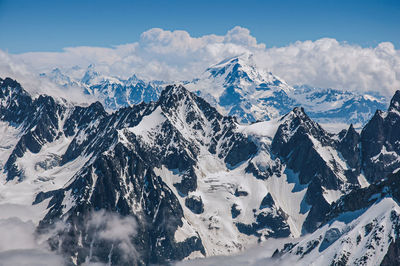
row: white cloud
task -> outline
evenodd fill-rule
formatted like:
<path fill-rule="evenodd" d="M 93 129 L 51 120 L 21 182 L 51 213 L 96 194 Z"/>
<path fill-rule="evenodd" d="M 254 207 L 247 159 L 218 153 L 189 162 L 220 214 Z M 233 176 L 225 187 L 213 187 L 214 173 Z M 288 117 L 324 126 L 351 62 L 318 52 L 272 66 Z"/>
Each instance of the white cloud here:
<path fill-rule="evenodd" d="M 128 77 L 134 73 L 146 79 L 175 80 L 189 80 L 200 75 L 207 67 L 226 58 L 246 52 L 254 53 L 258 65 L 269 70 L 284 79 L 290 84 L 307 84 L 312 86 L 341 88 L 354 90 L 369 91 L 374 90 L 386 95 L 391 95 L 395 90 L 400 88 L 400 52 L 389 42 L 381 43 L 375 47 L 367 48 L 340 42 L 334 39 L 326 38 L 313 41 L 296 42 L 287 46 L 268 48 L 263 44 L 258 42 L 248 29 L 236 26 L 224 35 L 206 35 L 199 37 L 193 37 L 186 31 L 170 31 L 154 28 L 142 33 L 138 42 L 116 46 L 111 48 L 95 47 L 71 47 L 57 53 L 28 53 L 16 55 L 10 55 L 0 51 L 0 76 L 5 76 L 15 72 L 21 74 L 28 72 L 38 73 L 55 67 L 68 68 L 77 65 L 85 67 L 93 62 L 99 71 L 107 74 Z"/>
<path fill-rule="evenodd" d="M 17 217 L 8 217 L 10 218 L 0 219 L 0 264 L 5 266 L 10 265 L 20 266 L 37 265 L 64 265 L 64 260 L 62 257 L 50 252 L 46 243 L 39 240 L 35 232 L 35 225 L 30 221 L 23 221 Z M 2 206 L 2 210 L 9 209 L 11 214 L 13 210 L 8 206 Z"/>
<path fill-rule="evenodd" d="M 32 208 L 15 204 L 0 204 L 0 266 L 6 266 L 11 265 L 16 266 L 41 265 L 45 266 L 50 265 L 63 265 L 66 261 L 59 253 L 51 252 L 47 240 L 51 237 L 65 230 L 68 230 L 68 225 L 61 221 L 57 222 L 54 227 L 39 235 L 36 231 L 36 224 L 30 219 L 37 218 L 37 213 L 33 212 Z M 131 238 L 136 235 L 137 222 L 133 217 L 122 217 L 116 213 L 112 213 L 102 210 L 92 213 L 85 226 L 94 232 L 94 241 L 100 241 L 104 240 L 112 242 L 114 252 L 117 250 L 124 256 L 127 261 L 134 261 L 140 256 L 131 241 Z M 105 264 L 92 262 L 89 256 L 85 265 L 107 265 Z"/>
<path fill-rule="evenodd" d="M 44 251 L 35 249 L 30 249 L 24 250 L 12 250 L 0 252 L 0 265 L 3 266 L 45 266 L 64 265 L 64 261 L 61 257 L 49 252 Z"/>
<path fill-rule="evenodd" d="M 94 229 L 95 233 L 94 240 L 102 240 L 111 241 L 113 244 L 113 249 L 119 249 L 125 257 L 124 259 L 128 261 L 135 261 L 139 256 L 134 246 L 131 241 L 133 236 L 136 235 L 136 227 L 137 225 L 135 219 L 132 217 L 124 217 L 120 216 L 116 213 L 107 212 L 102 210 L 92 213 L 87 225 L 89 229 Z M 88 264 L 92 258 L 88 258 L 87 260 Z"/>
<path fill-rule="evenodd" d="M 53 83 L 49 82 L 48 80 L 39 78 L 39 70 L 44 66 L 51 68 L 51 64 L 46 64 L 40 55 L 33 53 L 22 56 L 14 55 L 6 53 L 0 49 L 0 78 L 10 77 L 17 80 L 24 88 L 34 96 L 44 93 L 56 97 L 62 97 L 77 103 L 88 103 L 94 101 L 84 94 L 80 88 L 71 87 L 67 90 L 64 88 L 59 87 Z M 55 57 L 49 56 L 47 60 L 52 62 L 58 58 L 59 54 L 54 54 Z M 32 60 L 32 65 L 26 64 L 24 58 L 25 56 L 31 60 Z"/>
<path fill-rule="evenodd" d="M 308 84 L 313 86 L 326 87 L 331 87 L 365 91 L 374 90 L 386 95 L 392 95 L 395 90 L 400 88 L 400 51 L 395 49 L 392 43 L 380 43 L 376 48 L 363 48 L 359 46 L 341 43 L 334 39 L 325 38 L 312 42 L 313 41 L 297 42 L 286 47 L 274 48 L 269 49 L 257 55 L 258 63 L 269 69 L 286 80 L 289 84 Z"/>
<path fill-rule="evenodd" d="M 225 256 L 213 256 L 205 258 L 177 262 L 175 265 L 178 266 L 210 266 L 214 265 L 233 266 L 245 265 L 252 266 L 262 266 L 266 265 L 275 266 L 284 266 L 297 265 L 298 263 L 297 258 L 293 258 L 288 256 L 283 260 L 272 258 L 273 253 L 277 250 L 281 250 L 284 244 L 289 242 L 293 242 L 293 239 L 288 238 L 274 239 L 272 238 L 267 241 L 259 245 L 252 246 L 243 251 L 238 253 Z"/>

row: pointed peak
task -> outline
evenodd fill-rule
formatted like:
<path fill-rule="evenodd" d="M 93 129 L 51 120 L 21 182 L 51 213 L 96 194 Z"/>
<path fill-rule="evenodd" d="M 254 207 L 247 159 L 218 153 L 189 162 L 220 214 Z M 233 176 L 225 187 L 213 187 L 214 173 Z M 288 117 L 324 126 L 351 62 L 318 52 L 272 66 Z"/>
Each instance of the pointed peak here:
<path fill-rule="evenodd" d="M 298 117 L 308 117 L 308 116 L 305 112 L 304 108 L 300 106 L 298 107 L 294 107 L 292 111 L 290 112 L 293 114 Z"/>
<path fill-rule="evenodd" d="M 10 92 L 22 95 L 29 96 L 30 94 L 24 89 L 22 87 L 20 83 L 13 79 L 8 77 L 4 78 L 6 79 L 1 79 L 0 77 L 0 95 L 3 94 L 8 91 L 9 92 Z"/>
<path fill-rule="evenodd" d="M 290 123 L 293 121 L 297 121 L 297 123 L 302 123 L 305 121 L 312 121 L 305 112 L 303 107 L 294 107 L 293 110 L 288 113 L 280 118 L 280 122 L 281 121 L 284 123 Z"/>
<path fill-rule="evenodd" d="M 11 78 L 7 77 L 4 80 L 0 78 L 0 86 L 3 87 L 7 86 L 13 88 L 19 88 L 21 87 L 20 83 L 19 83 L 15 80 Z"/>
<path fill-rule="evenodd" d="M 354 124 L 350 124 L 350 125 L 346 132 L 344 136 L 344 138 L 351 138 L 358 137 L 359 135 L 359 134 L 355 129 L 353 125 Z"/>
<path fill-rule="evenodd" d="M 176 105 L 178 101 L 182 99 L 187 97 L 190 93 L 188 90 L 181 85 L 177 85 L 175 84 L 173 85 L 169 85 L 165 87 L 163 91 L 162 91 L 157 103 L 164 106 L 169 106 Z"/>
<path fill-rule="evenodd" d="M 255 65 L 253 58 L 253 55 L 249 53 L 242 53 L 244 54 L 236 55 L 237 56 L 227 58 L 223 60 L 218 63 L 213 65 L 208 68 L 204 71 L 212 74 L 210 75 L 216 77 L 225 74 L 228 70 L 229 69 L 233 70 L 237 70 L 243 67 L 254 68 L 256 68 Z"/>
<path fill-rule="evenodd" d="M 400 111 L 400 90 L 397 90 L 392 98 L 390 102 L 390 105 L 388 111 L 397 110 L 395 111 Z"/>
<path fill-rule="evenodd" d="M 323 132 L 321 134 L 325 135 L 327 134 L 325 130 L 316 122 L 309 117 L 306 113 L 303 107 L 295 107 L 292 111 L 282 117 L 280 120 L 283 124 L 289 124 L 287 123 L 294 125 L 293 129 L 294 128 L 300 125 L 305 125 L 303 126 L 309 130 L 314 129 L 315 129 L 319 132 Z M 315 132 L 311 133 L 314 135 Z"/>
<path fill-rule="evenodd" d="M 126 83 L 128 85 L 144 84 L 145 84 L 147 83 L 143 80 L 139 78 L 134 74 L 130 77 L 129 77 Z"/>
<path fill-rule="evenodd" d="M 179 84 L 172 84 L 174 85 L 169 85 L 165 87 L 165 88 L 161 93 L 160 99 L 161 98 L 163 98 L 175 95 L 189 95 L 190 92 L 183 86 Z"/>
<path fill-rule="evenodd" d="M 9 99 L 4 102 L 0 101 L 0 108 L 7 106 L 7 102 L 11 99 L 12 99 L 19 98 L 17 99 L 29 98 L 28 102 L 32 101 L 30 94 L 23 88 L 22 87 L 20 83 L 13 79 L 8 77 L 4 78 L 6 79 L 0 79 L 0 99 L 2 98 Z M 3 105 L 6 104 L 5 106 Z"/>
<path fill-rule="evenodd" d="M 85 84 L 89 84 L 92 80 L 101 75 L 99 73 L 95 71 L 95 66 L 92 64 L 90 64 L 87 69 L 84 75 L 81 80 L 81 82 Z"/>
<path fill-rule="evenodd" d="M 98 101 L 96 101 L 92 103 L 89 105 L 89 108 L 91 108 L 101 111 L 105 112 L 103 105 Z"/>
<path fill-rule="evenodd" d="M 213 65 L 208 69 L 215 68 L 219 68 L 229 65 L 237 63 L 244 65 L 244 64 L 248 65 L 247 64 L 253 65 L 254 64 L 253 59 L 253 54 L 249 53 L 250 52 L 246 52 L 232 57 L 227 58 L 214 65 Z"/>
<path fill-rule="evenodd" d="M 128 80 L 133 80 L 131 81 L 136 80 L 134 81 L 138 80 L 139 80 L 139 79 L 136 74 L 133 74 L 131 77 L 130 76 Z"/>
<path fill-rule="evenodd" d="M 353 124 L 351 123 L 347 131 L 350 132 L 355 132 L 356 130 L 354 128 Z"/>

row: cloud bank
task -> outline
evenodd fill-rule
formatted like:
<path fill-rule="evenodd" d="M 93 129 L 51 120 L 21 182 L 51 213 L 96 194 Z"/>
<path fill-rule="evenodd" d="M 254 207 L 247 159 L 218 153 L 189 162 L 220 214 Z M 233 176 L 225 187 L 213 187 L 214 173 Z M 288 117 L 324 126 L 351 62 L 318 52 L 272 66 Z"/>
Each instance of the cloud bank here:
<path fill-rule="evenodd" d="M 83 93 L 81 89 L 76 87 L 71 87 L 66 90 L 65 88 L 61 88 L 55 84 L 46 79 L 39 78 L 39 74 L 38 69 L 41 69 L 45 65 L 39 56 L 35 54 L 32 58 L 31 56 L 32 64 L 27 64 L 24 59 L 25 55 L 12 55 L 0 50 L 0 78 L 10 77 L 17 80 L 24 88 L 34 96 L 44 93 L 56 97 L 61 97 L 77 103 L 82 103 L 86 104 L 95 101 L 93 99 Z M 48 67 L 53 68 L 48 65 Z"/>
<path fill-rule="evenodd" d="M 42 234 L 37 234 L 36 229 L 37 224 L 32 220 L 37 220 L 39 213 L 36 213 L 31 207 L 14 204 L 0 204 L 0 266 L 27 266 L 68 265 L 68 261 L 59 252 L 51 251 L 47 241 L 51 237 L 56 235 L 64 230 L 68 230 L 69 225 L 61 221 L 55 223 L 55 228 L 51 228 Z M 85 224 L 87 229 L 93 233 L 93 245 L 103 241 L 111 242 L 113 247 L 110 251 L 110 256 L 114 253 L 122 255 L 125 261 L 135 263 L 140 255 L 136 250 L 131 241 L 133 236 L 135 236 L 137 231 L 137 224 L 135 219 L 129 216 L 123 217 L 118 214 L 102 210 L 90 213 L 89 217 Z M 90 265 L 104 266 L 109 264 L 98 263 L 95 257 L 92 258 L 92 247 L 91 245 L 89 255 L 83 265 L 92 266 Z"/>
<path fill-rule="evenodd" d="M 40 265 L 64 265 L 64 260 L 62 257 L 50 252 L 48 247 L 45 242 L 39 240 L 35 232 L 35 225 L 30 221 L 23 221 L 17 217 L 12 217 L 4 219 L 0 219 L 0 265 L 13 265 L 17 266 Z"/>
<path fill-rule="evenodd" d="M 62 69 L 72 68 L 76 65 L 85 68 L 90 64 L 95 64 L 97 69 L 103 73 L 126 78 L 135 73 L 140 77 L 150 80 L 156 79 L 169 81 L 184 80 L 190 80 L 198 76 L 208 67 L 226 58 L 247 52 L 255 54 L 256 64 L 282 78 L 292 85 L 306 84 L 318 87 L 326 87 L 362 91 L 375 91 L 388 96 L 392 95 L 395 90 L 400 88 L 400 51 L 395 49 L 394 45 L 389 42 L 383 42 L 374 47 L 366 48 L 341 42 L 330 38 L 325 38 L 314 41 L 299 41 L 283 47 L 275 47 L 269 48 L 264 44 L 258 42 L 248 29 L 237 26 L 230 30 L 224 35 L 206 35 L 199 37 L 193 37 L 186 31 L 169 31 L 157 28 L 151 29 L 141 34 L 139 41 L 110 48 L 100 47 L 72 47 L 66 48 L 61 52 L 38 52 L 13 55 L 0 50 L 0 75 L 22 76 L 31 73 L 37 74 L 58 67 Z"/>

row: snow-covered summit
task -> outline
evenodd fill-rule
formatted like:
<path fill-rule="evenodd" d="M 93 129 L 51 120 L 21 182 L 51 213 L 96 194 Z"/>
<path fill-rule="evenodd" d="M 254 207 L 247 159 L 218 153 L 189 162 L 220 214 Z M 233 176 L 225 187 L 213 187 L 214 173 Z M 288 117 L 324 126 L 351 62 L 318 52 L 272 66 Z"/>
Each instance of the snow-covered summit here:
<path fill-rule="evenodd" d="M 209 67 L 194 80 L 178 82 L 210 103 L 223 114 L 237 117 L 238 121 L 242 123 L 252 123 L 256 121 L 263 121 L 273 119 L 285 114 L 297 106 L 303 106 L 309 116 L 319 122 L 331 124 L 344 123 L 355 123 L 359 129 L 377 109 L 387 109 L 387 100 L 379 95 L 358 93 L 340 89 L 316 88 L 304 85 L 292 87 L 281 78 L 257 65 L 252 54 L 245 53 L 224 60 Z M 93 96 L 103 103 L 107 109 L 115 110 L 119 108 L 143 102 L 148 102 L 157 100 L 167 83 L 162 81 L 146 81 L 133 74 L 130 78 L 115 76 L 105 75 L 94 65 L 90 65 L 86 68 L 56 69 L 47 73 L 42 73 L 41 76 L 49 79 L 53 82 L 64 87 L 80 87 L 84 92 Z"/>
<path fill-rule="evenodd" d="M 335 89 L 314 88 L 306 85 L 292 87 L 282 79 L 255 64 L 252 54 L 247 53 L 226 59 L 210 67 L 198 78 L 186 85 L 190 90 L 195 92 L 218 108 L 223 114 L 236 116 L 241 123 L 249 123 L 261 120 L 269 120 L 285 114 L 297 106 L 303 106 L 308 114 L 319 122 L 328 123 L 354 123 L 361 127 L 377 109 L 386 109 L 386 99 L 379 96 L 368 94 L 360 94 L 350 91 Z"/>
<path fill-rule="evenodd" d="M 338 229 L 344 240 L 351 236 L 351 245 L 358 245 L 357 227 L 335 224 L 336 218 L 355 210 L 366 210 L 362 223 L 374 217 L 388 222 L 392 215 L 389 209 L 396 210 L 392 218 L 399 217 L 397 204 L 365 205 L 371 199 L 383 198 L 390 194 L 398 193 L 399 184 L 379 183 L 381 178 L 400 168 L 399 130 L 400 118 L 394 111 L 378 111 L 360 134 L 352 126 L 338 134 L 330 134 L 310 118 L 304 108 L 296 107 L 281 118 L 250 124 L 238 124 L 235 118 L 221 114 L 202 98 L 178 85 L 167 86 L 160 94 L 157 101 L 125 107 L 108 114 L 99 102 L 85 107 L 58 102 L 49 96 L 32 97 L 15 81 L 6 78 L 0 81 L 0 154 L 0 176 L 2 180 L 0 204 L 17 203 L 35 211 L 34 222 L 39 223 L 38 232 L 46 232 L 59 222 L 65 223 L 66 227 L 57 227 L 54 235 L 45 235 L 51 247 L 73 264 L 98 261 L 119 264 L 127 263 L 123 247 L 108 239 L 98 239 L 99 229 L 86 226 L 92 214 L 98 210 L 110 212 L 125 217 L 134 217 L 137 225 L 136 234 L 124 242 L 138 250 L 138 264 L 163 264 L 178 260 L 236 252 L 272 238 L 304 236 L 308 240 L 295 246 L 296 254 L 313 259 L 308 251 L 316 252 L 316 245 L 334 251 L 341 241 L 328 245 Z M 367 243 L 375 237 L 361 236 L 361 243 Z M 384 236 L 397 231 L 385 226 Z M 281 250 L 282 258 L 291 251 Z M 383 248 L 381 255 L 392 253 Z M 385 211 L 376 216 L 376 209 Z M 322 245 L 325 235 L 328 242 Z M 360 253 L 352 253 L 358 259 Z M 305 233 L 312 233 L 309 239 Z M 392 101 L 396 105 L 396 95 Z M 325 224 L 333 219 L 334 223 Z"/>
<path fill-rule="evenodd" d="M 143 102 L 149 103 L 148 102 L 157 100 L 164 85 L 164 83 L 159 81 L 145 81 L 139 78 L 134 74 L 127 79 L 119 77 L 106 75 L 97 70 L 95 65 L 90 64 L 80 77 L 79 74 L 83 69 L 65 71 L 73 73 L 70 77 L 61 70 L 57 68 L 48 73 L 42 73 L 40 76 L 49 80 L 60 86 L 67 87 L 80 87 L 84 93 L 92 96 L 96 99 L 102 102 L 105 107 L 110 110 L 116 110 L 119 108 L 129 106 Z"/>
<path fill-rule="evenodd" d="M 234 84 L 239 85 L 250 87 L 250 86 L 259 87 L 258 89 L 266 89 L 267 87 L 281 89 L 287 93 L 294 89 L 285 83 L 286 82 L 269 72 L 261 68 L 257 67 L 254 61 L 253 54 L 246 53 L 230 58 L 226 59 L 208 68 L 205 72 L 205 76 L 208 76 L 210 78 L 221 78 L 225 81 L 225 85 L 230 85 Z"/>
<path fill-rule="evenodd" d="M 294 103 L 294 101 L 288 97 L 288 93 L 294 89 L 285 82 L 271 73 L 256 66 L 253 60 L 253 55 L 249 54 L 244 54 L 227 59 L 210 67 L 197 79 L 193 83 L 186 85 L 190 90 L 195 92 L 209 101 L 217 103 L 223 113 L 228 115 L 237 116 L 240 121 L 245 123 L 254 122 L 258 120 L 268 120 L 290 110 Z"/>

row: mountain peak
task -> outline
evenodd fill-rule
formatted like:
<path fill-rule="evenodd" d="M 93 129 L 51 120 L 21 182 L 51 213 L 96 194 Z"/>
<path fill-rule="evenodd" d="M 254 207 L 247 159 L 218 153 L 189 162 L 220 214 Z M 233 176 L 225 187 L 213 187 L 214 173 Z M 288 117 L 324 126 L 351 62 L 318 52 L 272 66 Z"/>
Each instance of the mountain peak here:
<path fill-rule="evenodd" d="M 82 83 L 86 84 L 90 84 L 92 80 L 101 75 L 99 73 L 95 71 L 95 66 L 92 64 L 90 64 L 87 69 L 84 75 L 81 80 Z"/>
<path fill-rule="evenodd" d="M 161 97 L 169 95 L 180 95 L 182 94 L 187 95 L 189 92 L 185 87 L 181 85 L 173 84 L 174 85 L 169 85 L 165 87 L 161 94 Z"/>
<path fill-rule="evenodd" d="M 245 53 L 240 55 L 232 57 L 225 59 L 218 63 L 206 69 L 206 73 L 215 78 L 221 76 L 225 76 L 225 80 L 230 79 L 230 83 L 238 80 L 236 79 L 245 79 L 251 82 L 251 78 L 249 76 L 250 72 L 257 72 L 257 69 L 253 60 L 253 54 Z"/>
<path fill-rule="evenodd" d="M 237 56 L 231 57 L 224 60 L 208 68 L 205 72 L 209 79 L 221 79 L 225 87 L 234 86 L 243 87 L 247 87 L 251 84 L 253 84 L 261 90 L 277 89 L 278 91 L 283 90 L 288 92 L 293 90 L 286 82 L 256 64 L 254 60 L 254 55 L 249 53 L 245 53 Z"/>
<path fill-rule="evenodd" d="M 400 111 L 400 90 L 397 90 L 392 98 L 390 102 L 390 105 L 388 110 L 391 111 L 393 110 Z"/>
<path fill-rule="evenodd" d="M 0 98 L 8 96 L 11 94 L 17 94 L 29 96 L 29 93 L 22 88 L 21 84 L 11 78 L 7 77 L 5 79 L 1 79 L 0 77 Z"/>
<path fill-rule="evenodd" d="M 249 53 L 244 53 L 231 57 L 227 58 L 214 65 L 207 69 L 217 68 L 220 68 L 225 66 L 233 64 L 248 65 L 255 65 L 253 58 L 253 54 Z"/>
<path fill-rule="evenodd" d="M 13 78 L 6 77 L 5 79 L 1 79 L 0 77 L 0 86 L 2 87 L 6 87 L 6 86 L 14 88 L 18 87 L 18 88 L 22 86 L 17 82 L 18 81 L 11 79 Z"/>
<path fill-rule="evenodd" d="M 164 90 L 162 91 L 158 101 L 160 103 L 163 105 L 170 105 L 170 104 L 174 105 L 179 101 L 182 99 L 187 97 L 190 93 L 186 88 L 181 85 L 179 85 L 173 84 L 175 85 L 170 85 L 166 86 Z"/>
<path fill-rule="evenodd" d="M 309 120 L 311 120 L 305 112 L 304 108 L 302 107 L 294 107 L 293 110 L 283 117 L 281 118 L 286 120 L 288 120 L 286 119 L 293 120 L 294 118 L 298 118 L 302 121 Z"/>

